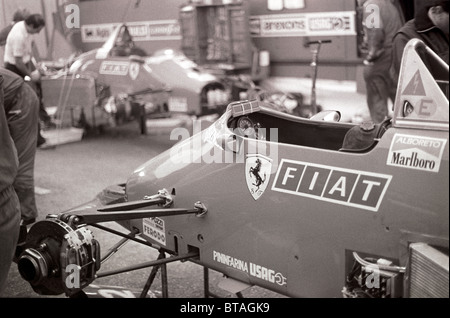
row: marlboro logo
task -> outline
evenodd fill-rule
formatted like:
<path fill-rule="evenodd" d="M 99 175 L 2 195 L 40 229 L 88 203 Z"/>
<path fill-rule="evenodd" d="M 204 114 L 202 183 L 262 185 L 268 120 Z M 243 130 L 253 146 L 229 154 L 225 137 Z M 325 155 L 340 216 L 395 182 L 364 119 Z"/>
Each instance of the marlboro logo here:
<path fill-rule="evenodd" d="M 391 145 L 387 160 L 387 165 L 419 170 L 435 172 L 439 171 L 442 156 L 447 140 L 416 136 L 402 135 L 395 135 Z"/>

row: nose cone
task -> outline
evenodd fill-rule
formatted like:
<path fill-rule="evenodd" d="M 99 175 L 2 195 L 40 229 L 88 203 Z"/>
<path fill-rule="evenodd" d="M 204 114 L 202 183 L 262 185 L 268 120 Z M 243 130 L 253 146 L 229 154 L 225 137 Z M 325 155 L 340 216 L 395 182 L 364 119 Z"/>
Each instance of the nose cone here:
<path fill-rule="evenodd" d="M 171 189 L 181 181 L 191 172 L 201 169 L 202 165 L 199 159 L 195 159 L 201 155 L 201 149 L 205 149 L 205 144 L 202 144 L 202 135 L 198 134 L 175 145 L 171 148 L 145 163 L 136 169 L 127 181 L 127 194 L 129 199 L 139 199 L 146 195 L 150 195 L 155 193 L 162 188 Z M 211 144 L 208 149 L 212 148 Z"/>

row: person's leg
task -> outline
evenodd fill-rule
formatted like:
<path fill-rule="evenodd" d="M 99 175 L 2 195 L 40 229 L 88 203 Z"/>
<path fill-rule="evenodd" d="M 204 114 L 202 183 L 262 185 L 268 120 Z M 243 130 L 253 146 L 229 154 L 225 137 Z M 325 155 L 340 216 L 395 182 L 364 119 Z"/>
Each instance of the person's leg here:
<path fill-rule="evenodd" d="M 39 147 L 45 143 L 46 141 L 46 140 L 41 134 L 41 126 L 39 121 L 38 126 L 37 138 L 37 142 L 36 146 Z"/>
<path fill-rule="evenodd" d="M 41 83 L 35 83 L 35 91 L 39 100 L 39 118 L 44 124 L 49 126 L 52 124 L 52 120 L 45 107 L 42 98 L 42 87 Z"/>
<path fill-rule="evenodd" d="M 20 207 L 18 198 L 12 186 L 0 193 L 0 296 L 2 295 L 15 252 L 16 247 L 19 234 L 20 222 Z"/>
<path fill-rule="evenodd" d="M 42 136 L 41 131 L 41 129 L 50 128 L 55 128 L 56 126 L 52 121 L 51 117 L 50 116 L 47 112 L 43 103 L 41 95 L 41 85 L 40 83 L 30 82 L 26 82 L 32 89 L 35 93 L 38 99 L 38 103 L 39 107 L 38 116 L 39 122 L 38 120 L 37 141 L 37 147 L 39 147 L 45 143 L 46 139 Z"/>
<path fill-rule="evenodd" d="M 47 112 L 46 111 L 40 99 L 39 112 L 39 118 L 43 118 L 44 121 L 47 121 L 47 123 L 51 123 L 51 119 Z M 36 146 L 38 147 L 45 143 L 46 139 L 41 135 L 41 126 L 39 121 L 38 125 Z M 4 67 L 9 70 L 19 75 L 23 78 L 25 77 L 25 73 L 24 75 L 15 65 L 7 63 L 5 63 Z M 36 93 L 37 95 L 38 89 L 38 88 L 35 83 L 31 82 L 26 82 Z"/>
<path fill-rule="evenodd" d="M 366 95 L 367 103 L 372 121 L 375 123 L 379 123 L 383 122 L 388 115 L 387 103 L 388 101 L 388 91 L 385 78 L 377 71 L 377 65 L 375 64 L 370 66 L 366 66 L 364 73 L 364 77 L 366 84 Z"/>
<path fill-rule="evenodd" d="M 22 219 L 26 222 L 32 221 L 36 219 L 38 215 L 35 199 L 34 188 L 34 169 L 37 139 L 39 101 L 34 91 L 27 85 L 23 85 L 18 93 L 16 106 L 15 104 L 12 110 L 21 110 L 20 115 L 8 121 L 11 136 L 15 144 L 18 153 L 19 161 L 19 170 L 14 183 L 14 187 L 20 202 Z"/>

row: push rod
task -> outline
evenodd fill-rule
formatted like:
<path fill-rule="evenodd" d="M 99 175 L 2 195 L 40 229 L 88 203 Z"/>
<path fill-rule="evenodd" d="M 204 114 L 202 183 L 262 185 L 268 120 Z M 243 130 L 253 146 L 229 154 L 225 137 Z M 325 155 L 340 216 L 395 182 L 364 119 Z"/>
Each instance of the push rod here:
<path fill-rule="evenodd" d="M 176 208 L 168 209 L 162 208 L 160 209 L 139 210 L 125 211 L 103 212 L 96 212 L 76 213 L 75 210 L 73 214 L 69 212 L 64 214 L 64 217 L 66 217 L 75 225 L 80 225 L 84 224 L 88 225 L 96 223 L 108 222 L 115 221 L 122 221 L 126 220 L 159 217 L 173 216 L 177 215 L 198 214 L 203 213 L 202 209 L 197 208 L 191 209 Z"/>
<path fill-rule="evenodd" d="M 101 273 L 97 273 L 96 278 L 100 278 L 117 274 L 128 272 L 145 268 L 154 266 L 158 266 L 169 263 L 183 260 L 187 260 L 191 258 L 197 257 L 199 256 L 198 252 L 191 252 L 184 255 L 174 256 L 168 258 L 158 259 L 154 261 L 146 262 L 139 264 L 122 268 L 120 269 L 108 271 Z"/>

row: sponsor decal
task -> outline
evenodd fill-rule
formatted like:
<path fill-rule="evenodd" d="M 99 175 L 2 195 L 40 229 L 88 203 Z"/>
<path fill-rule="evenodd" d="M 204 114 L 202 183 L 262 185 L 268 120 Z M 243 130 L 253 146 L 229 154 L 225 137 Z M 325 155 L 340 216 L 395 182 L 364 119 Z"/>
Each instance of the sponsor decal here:
<path fill-rule="evenodd" d="M 144 24 L 145 23 L 141 24 L 137 23 L 139 24 L 127 24 L 127 27 L 130 33 L 130 34 L 133 38 L 133 40 L 140 37 L 146 37 L 148 33 L 148 25 Z"/>
<path fill-rule="evenodd" d="M 355 12 L 351 11 L 343 11 L 339 12 L 327 12 L 315 13 L 293 14 L 250 16 L 250 27 L 251 35 L 257 37 L 295 36 L 329 36 L 352 35 L 356 35 L 355 20 Z"/>
<path fill-rule="evenodd" d="M 181 29 L 178 21 L 160 21 L 156 22 L 149 22 L 148 28 L 149 32 L 145 39 L 150 40 L 153 38 L 166 39 L 177 39 L 181 37 Z"/>
<path fill-rule="evenodd" d="M 272 159 L 259 154 L 247 154 L 245 168 L 247 185 L 250 192 L 254 199 L 257 200 L 261 197 L 267 187 L 270 178 L 272 165 Z"/>
<path fill-rule="evenodd" d="M 417 70 L 413 77 L 405 88 L 403 92 L 403 95 L 424 96 L 426 96 L 426 94 L 421 75 L 419 70 Z"/>
<path fill-rule="evenodd" d="M 130 64 L 129 62 L 113 61 L 103 61 L 100 66 L 99 74 L 110 75 L 117 75 L 124 76 L 128 74 Z"/>
<path fill-rule="evenodd" d="M 177 20 L 158 20 L 156 21 L 144 21 L 130 22 L 126 23 L 131 36 L 133 37 L 133 41 L 169 40 L 181 40 L 181 31 L 179 23 Z M 82 42 L 86 43 L 105 42 L 119 24 L 120 23 L 106 23 L 104 24 L 90 24 L 82 25 L 81 28 Z"/>
<path fill-rule="evenodd" d="M 281 192 L 310 198 L 363 209 L 371 211 L 377 211 L 392 177 L 393 176 L 356 170 L 346 169 L 291 160 L 283 159 L 280 164 L 272 188 L 273 191 Z"/>
<path fill-rule="evenodd" d="M 399 93 L 394 103 L 403 107 L 397 107 L 393 119 L 393 124 L 398 127 L 407 127 L 412 128 L 444 130 L 448 132 L 449 123 L 448 100 L 445 94 L 445 85 L 438 83 L 429 70 L 416 50 L 415 44 L 412 41 L 405 49 L 402 66 L 402 72 L 399 78 Z"/>
<path fill-rule="evenodd" d="M 147 218 L 143 219 L 143 234 L 149 237 L 159 243 L 165 246 L 166 244 L 165 223 L 163 219 L 156 217 L 152 218 Z"/>
<path fill-rule="evenodd" d="M 129 71 L 129 75 L 132 80 L 136 80 L 139 74 L 139 64 L 135 62 L 132 62 L 130 65 Z"/>
<path fill-rule="evenodd" d="M 439 172 L 439 170 L 443 152 L 447 141 L 446 139 L 440 139 L 408 135 L 396 134 L 392 141 L 387 160 L 387 165 L 425 171 Z"/>
<path fill-rule="evenodd" d="M 176 96 L 173 96 L 169 97 L 169 111 L 174 112 L 187 112 L 188 110 L 188 104 L 187 99 L 186 97 Z"/>
<path fill-rule="evenodd" d="M 251 262 L 245 261 L 217 251 L 213 250 L 213 261 L 217 262 L 224 265 L 231 267 L 235 269 L 246 273 L 252 276 L 269 282 L 275 284 L 282 286 L 287 284 L 287 278 L 281 273 L 269 268 Z"/>
<path fill-rule="evenodd" d="M 425 89 L 423 82 L 422 77 L 418 69 L 417 71 L 403 91 L 403 96 L 409 96 L 410 103 L 414 103 L 414 107 L 412 107 L 411 114 L 413 111 L 418 118 L 431 118 L 436 115 L 437 109 L 437 105 L 432 98 L 428 98 Z"/>
<path fill-rule="evenodd" d="M 104 42 L 113 33 L 114 29 L 117 25 L 111 24 L 102 24 L 100 25 L 82 25 L 81 28 L 82 42 Z"/>

